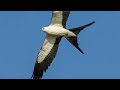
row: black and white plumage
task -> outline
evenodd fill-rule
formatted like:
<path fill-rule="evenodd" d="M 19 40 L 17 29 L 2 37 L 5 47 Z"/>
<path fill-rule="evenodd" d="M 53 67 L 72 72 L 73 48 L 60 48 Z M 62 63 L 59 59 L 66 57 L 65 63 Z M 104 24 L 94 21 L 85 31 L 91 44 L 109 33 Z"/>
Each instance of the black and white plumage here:
<path fill-rule="evenodd" d="M 70 13 L 70 11 L 53 11 L 52 16 L 51 22 L 49 26 L 45 27 L 42 28 L 43 31 L 46 32 L 46 37 L 39 53 L 37 57 L 37 58 L 34 68 L 33 75 L 33 79 L 37 79 L 42 78 L 43 74 L 43 72 L 45 72 L 52 62 L 52 61 L 55 57 L 58 49 L 59 44 L 62 38 L 63 37 L 64 37 L 73 45 L 83 54 L 84 54 L 82 50 L 79 47 L 77 41 L 77 36 L 81 30 L 82 30 L 88 26 L 92 25 L 94 22 L 91 23 L 83 26 L 67 30 L 66 27 L 66 22 Z"/>

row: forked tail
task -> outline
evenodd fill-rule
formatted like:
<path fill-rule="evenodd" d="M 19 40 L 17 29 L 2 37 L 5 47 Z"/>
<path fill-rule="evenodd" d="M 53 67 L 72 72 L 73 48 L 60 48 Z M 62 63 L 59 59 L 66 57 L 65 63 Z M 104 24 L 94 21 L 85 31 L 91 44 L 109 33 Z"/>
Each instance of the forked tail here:
<path fill-rule="evenodd" d="M 75 34 L 76 34 L 76 36 L 78 36 L 78 35 L 80 32 L 80 31 L 89 26 L 93 24 L 94 23 L 95 23 L 95 21 L 90 23 L 80 27 L 69 29 L 69 30 Z M 77 42 L 77 37 L 65 37 L 72 45 L 74 45 L 83 55 L 84 53 L 80 48 Z"/>

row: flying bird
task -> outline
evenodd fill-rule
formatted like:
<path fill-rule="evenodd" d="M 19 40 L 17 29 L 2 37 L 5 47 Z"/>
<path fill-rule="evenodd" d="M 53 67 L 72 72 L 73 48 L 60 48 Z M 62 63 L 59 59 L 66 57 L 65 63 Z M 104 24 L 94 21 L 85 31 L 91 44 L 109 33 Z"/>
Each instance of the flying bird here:
<path fill-rule="evenodd" d="M 70 12 L 71 11 L 54 11 L 52 12 L 52 16 L 51 20 L 50 25 L 42 28 L 43 32 L 47 33 L 46 34 L 46 36 L 43 44 L 38 54 L 35 64 L 34 68 L 33 75 L 32 74 L 33 79 L 37 79 L 42 78 L 43 74 L 43 72 L 47 72 L 46 71 L 52 62 L 56 55 L 60 41 L 61 41 L 62 37 L 64 37 L 74 46 L 83 54 L 85 53 L 80 49 L 80 48 L 77 42 L 77 37 L 80 31 L 87 27 L 91 25 L 96 22 L 92 22 L 83 26 L 75 28 L 70 29 L 66 29 L 66 22 L 69 16 Z"/>

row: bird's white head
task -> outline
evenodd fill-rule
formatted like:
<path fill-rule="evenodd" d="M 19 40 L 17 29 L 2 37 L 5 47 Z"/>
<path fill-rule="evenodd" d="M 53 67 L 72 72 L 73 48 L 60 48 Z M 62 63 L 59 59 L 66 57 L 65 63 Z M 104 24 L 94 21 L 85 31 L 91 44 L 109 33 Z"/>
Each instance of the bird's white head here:
<path fill-rule="evenodd" d="M 48 27 L 44 27 L 43 26 L 42 31 L 46 32 L 46 28 Z"/>

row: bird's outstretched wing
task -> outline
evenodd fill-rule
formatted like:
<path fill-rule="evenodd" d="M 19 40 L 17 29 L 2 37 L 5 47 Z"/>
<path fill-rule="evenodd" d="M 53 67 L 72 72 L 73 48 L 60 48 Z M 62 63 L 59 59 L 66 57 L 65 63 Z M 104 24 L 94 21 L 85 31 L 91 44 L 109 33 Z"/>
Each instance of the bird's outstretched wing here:
<path fill-rule="evenodd" d="M 42 78 L 43 74 L 43 72 L 47 70 L 48 66 L 51 64 L 53 59 L 54 59 L 58 49 L 59 42 L 60 42 L 62 37 L 55 37 L 50 35 L 46 35 L 46 37 L 42 47 L 37 57 L 37 59 L 34 67 L 33 76 L 32 75 L 33 79 L 37 79 Z M 52 16 L 51 22 L 50 25 L 56 25 L 64 27 L 66 26 L 66 22 L 68 18 L 70 11 L 53 11 Z"/>
<path fill-rule="evenodd" d="M 53 11 L 52 14 L 51 25 L 56 25 L 63 26 L 65 29 L 66 25 L 66 22 L 70 13 L 70 11 Z"/>
<path fill-rule="evenodd" d="M 39 79 L 41 77 L 42 79 L 43 73 L 43 72 L 47 70 L 48 66 L 52 63 L 53 59 L 54 59 L 58 49 L 59 42 L 60 42 L 62 37 L 55 37 L 47 34 L 45 40 L 41 49 L 38 55 L 35 65 L 33 73 L 33 79 Z M 70 13 L 70 11 L 53 11 L 52 16 L 51 22 L 50 25 L 55 25 L 60 26 L 66 28 L 66 22 Z M 84 54 L 84 52 L 80 49 L 78 44 L 77 41 L 77 37 L 65 37 L 69 42 L 77 48 L 80 52 Z M 78 35 L 80 31 L 89 26 L 93 24 L 95 22 L 91 22 L 93 23 L 90 23 L 80 27 L 69 29 L 69 30 L 75 34 L 76 34 L 76 36 Z"/>
<path fill-rule="evenodd" d="M 46 35 L 46 37 L 42 47 L 39 53 L 38 54 L 34 69 L 33 75 L 33 79 L 37 79 L 42 78 L 43 72 L 47 70 L 48 66 L 51 64 L 53 59 L 54 59 L 57 52 L 59 43 L 61 39 L 61 37 L 56 37 L 48 35 Z"/>

